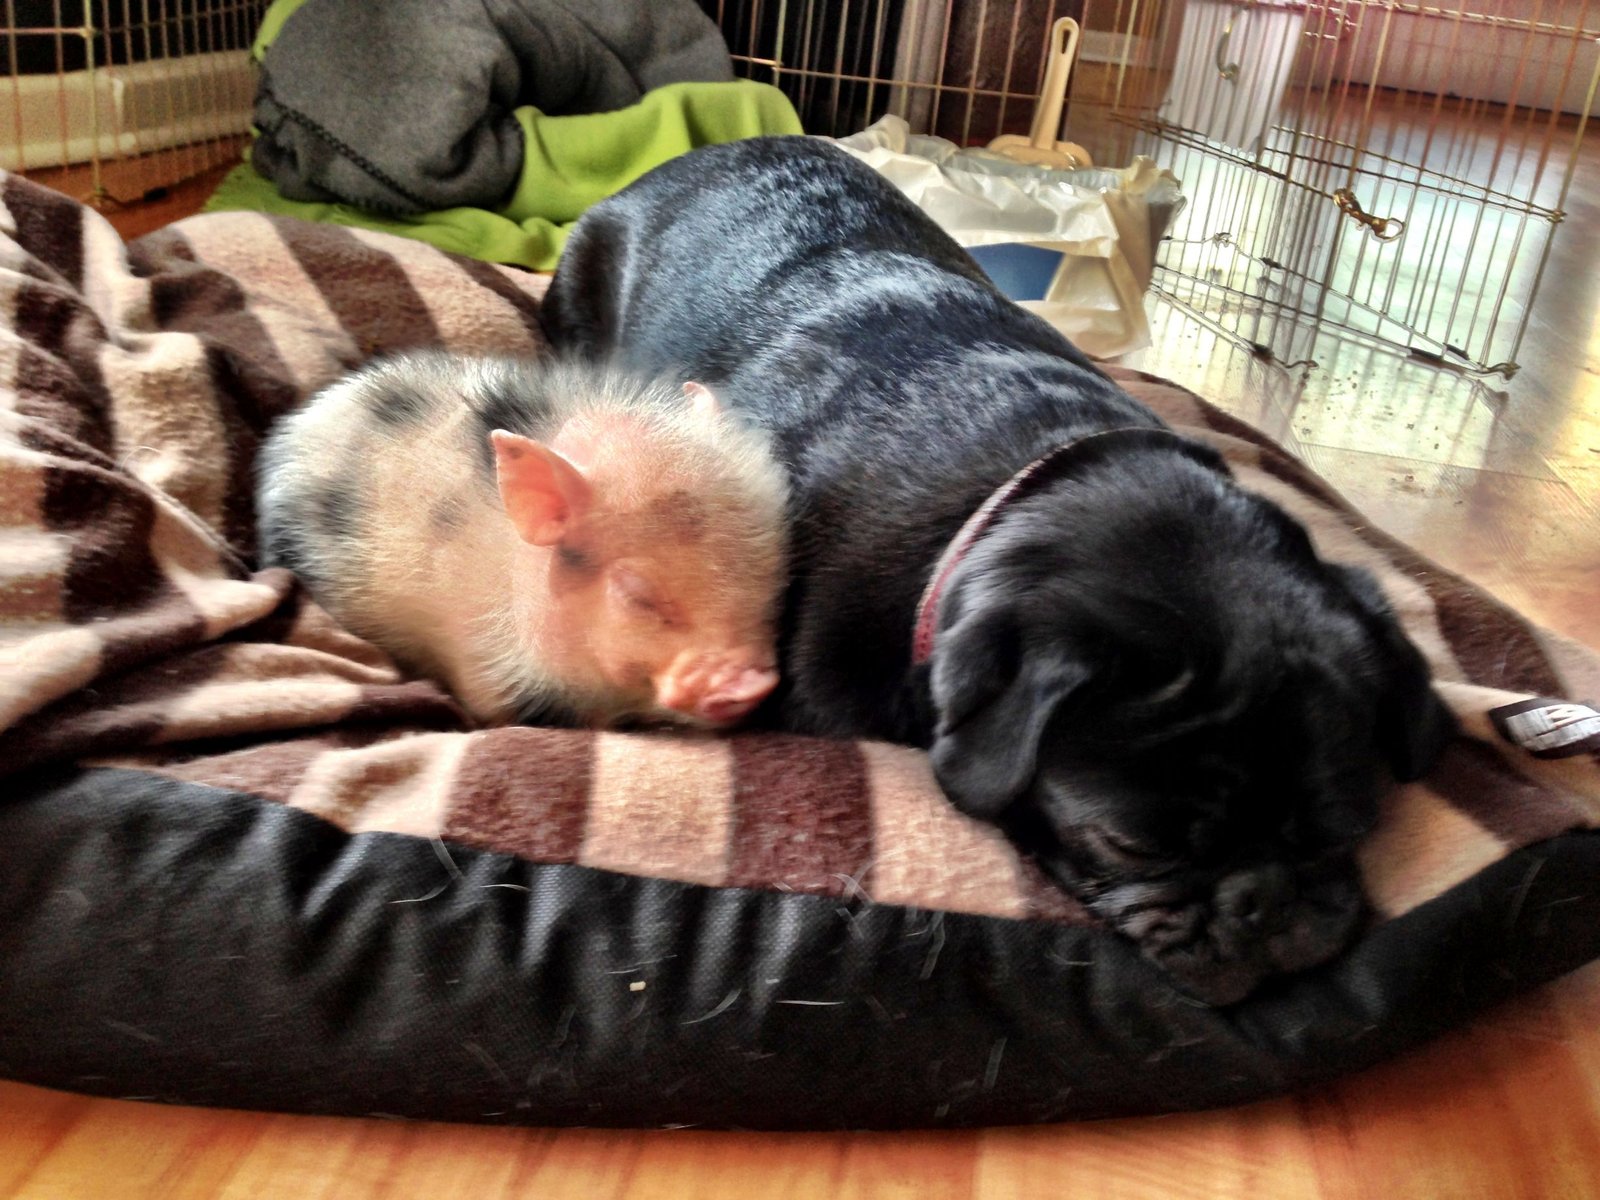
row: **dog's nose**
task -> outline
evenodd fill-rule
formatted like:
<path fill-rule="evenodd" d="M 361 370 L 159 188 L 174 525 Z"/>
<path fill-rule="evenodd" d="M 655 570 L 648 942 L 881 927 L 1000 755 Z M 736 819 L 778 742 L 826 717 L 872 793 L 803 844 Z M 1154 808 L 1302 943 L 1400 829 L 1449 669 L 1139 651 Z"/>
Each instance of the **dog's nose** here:
<path fill-rule="evenodd" d="M 1236 871 L 1224 877 L 1217 885 L 1215 907 L 1218 912 L 1246 927 L 1257 930 L 1270 930 L 1282 923 L 1283 910 L 1296 896 L 1294 874 L 1282 864 L 1268 864 L 1263 866 Z"/>

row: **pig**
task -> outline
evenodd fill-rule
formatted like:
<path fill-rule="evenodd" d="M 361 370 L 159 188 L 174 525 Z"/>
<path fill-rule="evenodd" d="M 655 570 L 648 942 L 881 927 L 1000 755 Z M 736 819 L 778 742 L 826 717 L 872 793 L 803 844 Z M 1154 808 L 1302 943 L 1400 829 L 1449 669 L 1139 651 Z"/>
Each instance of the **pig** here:
<path fill-rule="evenodd" d="M 344 626 L 386 650 L 401 665 L 444 685 L 484 725 L 534 722 L 599 726 L 664 723 L 722 728 L 748 714 L 777 684 L 774 628 L 778 599 L 786 581 L 786 478 L 763 435 L 723 408 L 708 390 L 694 383 L 639 377 L 601 364 L 458 356 L 426 351 L 379 360 L 328 387 L 276 425 L 261 453 L 257 497 L 262 561 L 294 570 L 317 600 Z"/>

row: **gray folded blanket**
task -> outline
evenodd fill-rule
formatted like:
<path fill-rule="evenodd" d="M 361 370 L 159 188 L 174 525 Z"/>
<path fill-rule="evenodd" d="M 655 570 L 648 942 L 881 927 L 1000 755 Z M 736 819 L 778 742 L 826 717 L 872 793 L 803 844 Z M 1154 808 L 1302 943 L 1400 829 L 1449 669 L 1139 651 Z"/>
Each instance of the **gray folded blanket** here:
<path fill-rule="evenodd" d="M 252 161 L 291 200 L 347 203 L 396 216 L 458 206 L 496 207 L 515 187 L 523 159 L 523 131 L 513 110 L 530 105 L 547 114 L 611 111 L 636 103 L 647 90 L 672 82 L 730 80 L 733 74 L 727 48 L 716 26 L 692 0 L 383 0 L 309 0 L 296 10 L 267 48 L 253 117 L 259 130 Z"/>

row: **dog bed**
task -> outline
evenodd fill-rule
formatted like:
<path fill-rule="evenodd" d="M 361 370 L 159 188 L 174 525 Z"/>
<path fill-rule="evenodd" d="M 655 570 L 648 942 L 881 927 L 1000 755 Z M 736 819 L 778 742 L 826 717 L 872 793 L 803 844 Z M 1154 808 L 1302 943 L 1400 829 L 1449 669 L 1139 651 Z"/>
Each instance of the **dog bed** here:
<path fill-rule="evenodd" d="M 15 177 L 0 178 L 0 773 L 0 1075 L 95 1094 L 246 1108 L 516 1123 L 806 1128 L 974 1125 L 1165 1111 L 1250 1101 L 1363 1067 L 1600 955 L 1600 717 L 1568 701 L 1600 695 L 1600 662 L 1368 527 L 1326 486 L 1265 439 L 1175 386 L 1125 370 L 1114 377 L 1308 523 L 1323 553 L 1372 568 L 1433 666 L 1465 732 L 1427 782 L 1394 791 L 1360 858 L 1375 916 L 1347 955 L 1218 1010 L 1188 1000 L 986 827 L 960 818 L 939 797 L 922 753 L 889 745 L 754 734 L 720 737 L 517 728 L 470 732 L 449 699 L 339 628 L 281 571 L 253 569 L 250 469 L 263 430 L 310 391 L 371 354 L 425 345 L 537 355 L 539 279 L 386 235 L 241 212 L 196 216 L 124 248 L 100 216 Z"/>

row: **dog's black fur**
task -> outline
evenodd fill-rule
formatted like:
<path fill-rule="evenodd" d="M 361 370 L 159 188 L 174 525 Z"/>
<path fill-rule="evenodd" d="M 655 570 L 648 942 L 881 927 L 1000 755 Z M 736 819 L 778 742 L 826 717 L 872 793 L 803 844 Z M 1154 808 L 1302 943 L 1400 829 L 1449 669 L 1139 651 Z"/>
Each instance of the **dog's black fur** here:
<path fill-rule="evenodd" d="M 1363 909 L 1351 850 L 1372 824 L 1385 772 L 1411 779 L 1428 767 L 1454 727 L 1430 689 L 1426 668 L 1368 576 L 1318 560 L 1303 529 L 1272 504 L 1239 488 L 1212 450 L 1176 439 L 1098 438 L 1058 480 L 1004 512 L 956 569 L 940 604 L 930 668 L 911 665 L 912 626 L 919 596 L 946 544 L 991 492 L 1044 452 L 1097 431 L 1162 424 L 1048 326 L 1002 297 L 967 255 L 892 187 L 842 152 L 817 140 L 779 137 L 706 148 L 670 162 L 587 213 L 572 233 L 543 311 L 555 345 L 701 381 L 772 431 L 794 481 L 793 573 L 783 636 L 784 682 L 766 714 L 782 728 L 824 735 L 881 737 L 929 747 L 940 784 L 959 809 L 997 822 L 1191 993 L 1218 1004 L 1239 999 L 1266 975 L 1322 962 L 1348 942 Z"/>

